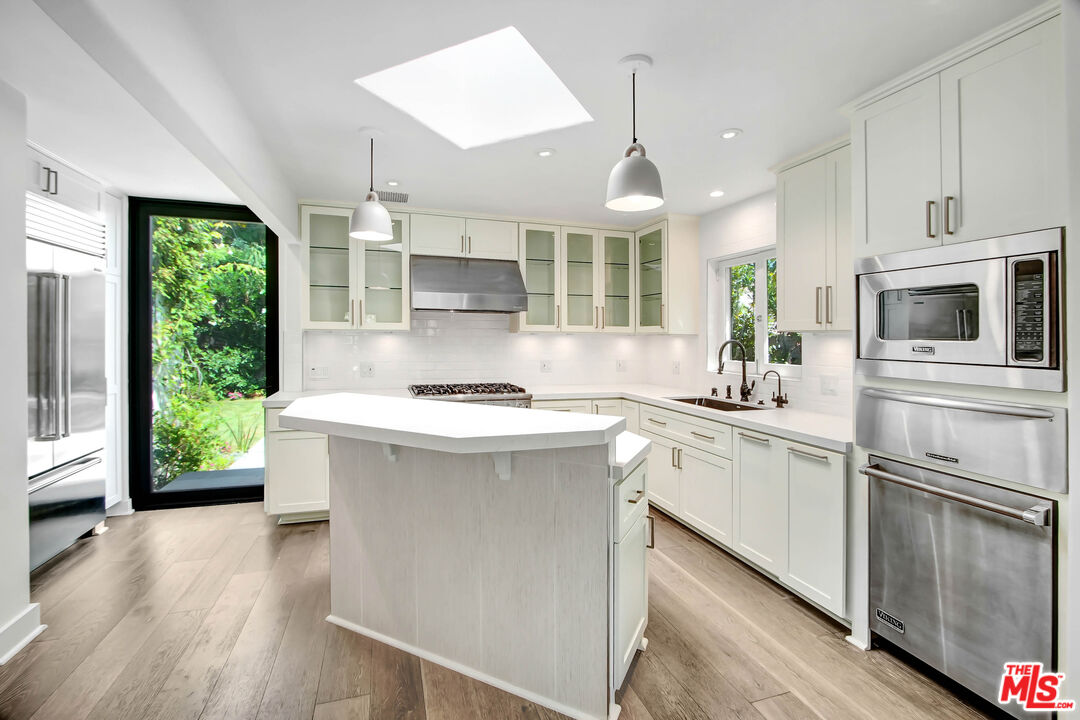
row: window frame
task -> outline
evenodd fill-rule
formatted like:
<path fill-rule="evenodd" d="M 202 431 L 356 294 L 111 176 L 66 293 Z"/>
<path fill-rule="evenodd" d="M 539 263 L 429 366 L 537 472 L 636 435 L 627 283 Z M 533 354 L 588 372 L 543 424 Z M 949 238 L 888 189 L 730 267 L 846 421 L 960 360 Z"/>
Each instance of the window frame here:
<path fill-rule="evenodd" d="M 803 365 L 768 363 L 768 282 L 767 263 L 769 259 L 776 259 L 777 253 L 775 245 L 766 248 L 710 259 L 709 264 L 710 280 L 709 289 L 720 293 L 720 303 L 709 302 L 709 326 L 710 336 L 707 341 L 708 353 L 706 367 L 711 372 L 718 371 L 717 354 L 720 344 L 732 337 L 731 308 L 730 267 L 753 263 L 755 267 L 754 318 L 755 336 L 754 361 L 747 361 L 747 374 L 759 377 L 774 369 L 783 379 L 800 379 L 803 374 Z M 739 363 L 739 359 L 732 357 L 733 346 L 725 350 L 724 361 Z M 760 298 L 766 298 L 764 312 L 757 312 Z M 720 317 L 714 317 L 714 308 L 719 311 Z M 731 364 L 724 369 L 731 371 Z"/>

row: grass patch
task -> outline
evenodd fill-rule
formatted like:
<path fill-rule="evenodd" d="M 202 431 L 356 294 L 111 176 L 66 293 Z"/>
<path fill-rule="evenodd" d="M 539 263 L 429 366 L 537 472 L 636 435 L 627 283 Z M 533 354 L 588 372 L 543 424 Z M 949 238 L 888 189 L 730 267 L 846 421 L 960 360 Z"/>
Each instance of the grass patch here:
<path fill-rule="evenodd" d="M 264 414 L 261 397 L 254 398 L 228 399 L 217 400 L 211 407 L 218 419 L 216 433 L 222 445 L 229 448 L 231 454 L 236 455 L 243 454 L 264 436 Z"/>

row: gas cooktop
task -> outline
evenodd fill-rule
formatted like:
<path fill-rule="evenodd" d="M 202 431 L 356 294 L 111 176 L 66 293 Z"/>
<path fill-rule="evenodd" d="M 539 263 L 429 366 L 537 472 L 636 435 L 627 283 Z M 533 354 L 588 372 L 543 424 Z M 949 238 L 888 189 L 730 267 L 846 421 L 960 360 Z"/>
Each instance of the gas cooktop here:
<path fill-rule="evenodd" d="M 410 385 L 408 389 L 413 397 L 454 401 L 499 403 L 528 407 L 532 397 L 523 387 L 500 381 L 499 383 L 462 383 Z"/>

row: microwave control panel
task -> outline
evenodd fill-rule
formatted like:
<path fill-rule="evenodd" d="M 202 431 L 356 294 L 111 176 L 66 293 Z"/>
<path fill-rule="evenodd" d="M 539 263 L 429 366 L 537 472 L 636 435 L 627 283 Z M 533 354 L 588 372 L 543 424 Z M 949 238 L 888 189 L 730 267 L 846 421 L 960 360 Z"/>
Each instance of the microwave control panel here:
<path fill-rule="evenodd" d="M 1023 362 L 1042 362 L 1045 352 L 1045 322 L 1046 304 L 1044 279 L 1046 270 L 1042 259 L 1030 259 L 1015 263 L 1013 267 L 1014 299 L 1014 352 L 1015 360 Z"/>

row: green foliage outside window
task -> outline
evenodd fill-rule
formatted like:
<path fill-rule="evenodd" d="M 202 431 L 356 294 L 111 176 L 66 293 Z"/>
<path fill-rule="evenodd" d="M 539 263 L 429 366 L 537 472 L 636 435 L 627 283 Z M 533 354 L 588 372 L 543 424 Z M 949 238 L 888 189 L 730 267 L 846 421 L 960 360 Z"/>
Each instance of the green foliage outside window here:
<path fill-rule="evenodd" d="M 757 263 L 752 261 L 728 267 L 729 303 L 731 338 L 739 341 L 746 349 L 746 362 L 756 362 L 757 341 L 755 316 L 756 308 L 756 281 Z M 777 263 L 775 257 L 765 260 L 767 303 L 768 363 L 801 365 L 801 337 L 800 333 L 777 332 Z M 728 358 L 739 360 L 737 349 L 733 354 L 729 348 Z"/>

